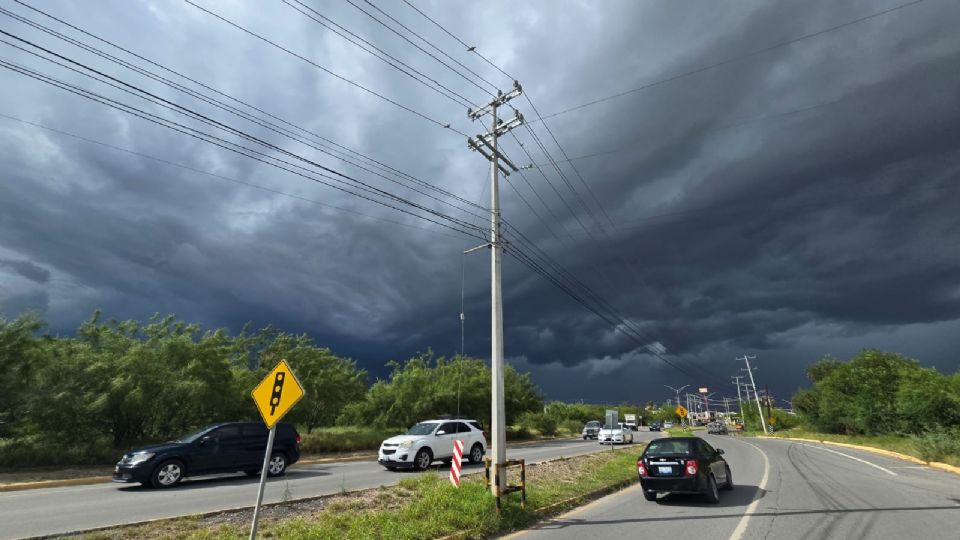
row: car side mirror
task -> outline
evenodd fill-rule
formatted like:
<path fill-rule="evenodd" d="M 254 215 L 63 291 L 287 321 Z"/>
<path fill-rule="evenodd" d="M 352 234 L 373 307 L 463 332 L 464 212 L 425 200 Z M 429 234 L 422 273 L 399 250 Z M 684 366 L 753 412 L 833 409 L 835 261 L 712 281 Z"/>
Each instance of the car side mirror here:
<path fill-rule="evenodd" d="M 717 456 L 718 455 L 722 455 L 724 454 L 724 450 L 720 449 L 716 449 Z"/>
<path fill-rule="evenodd" d="M 446 434 L 446 431 L 442 430 L 440 430 L 436 432 L 436 435 L 442 435 Z"/>

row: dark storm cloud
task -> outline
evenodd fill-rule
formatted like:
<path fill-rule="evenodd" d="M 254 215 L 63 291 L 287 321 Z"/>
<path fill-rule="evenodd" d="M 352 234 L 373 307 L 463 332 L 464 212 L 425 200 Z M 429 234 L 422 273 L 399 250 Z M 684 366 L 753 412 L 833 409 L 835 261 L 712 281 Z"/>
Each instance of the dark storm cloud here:
<path fill-rule="evenodd" d="M 29 261 L 23 260 L 8 260 L 0 259 L 0 267 L 6 267 L 11 269 L 19 275 L 37 283 L 45 283 L 49 281 L 51 276 L 50 272 L 42 267 L 35 264 Z"/>
<path fill-rule="evenodd" d="M 560 165 L 578 196 L 548 166 L 503 180 L 503 216 L 614 306 L 641 335 L 631 340 L 510 258 L 503 265 L 507 354 L 555 397 L 634 399 L 639 389 L 655 398 L 662 381 L 720 378 L 725 384 L 735 354 L 761 350 L 769 382 L 779 394 L 795 388 L 803 364 L 824 353 L 851 354 L 859 347 L 887 345 L 949 370 L 958 366 L 943 343 L 958 344 L 954 327 L 960 317 L 960 210 L 960 71 L 959 7 L 929 0 L 869 20 L 547 120 L 569 156 L 621 150 Z M 67 332 L 98 306 L 114 318 L 145 318 L 158 311 L 237 331 L 246 321 L 309 334 L 378 373 L 384 361 L 432 348 L 442 355 L 460 350 L 461 252 L 479 242 L 88 102 L 4 70 L 1 112 L 272 190 L 258 190 L 0 118 L 0 262 L 0 300 L 5 312 L 33 307 Z M 506 5 L 425 3 L 420 6 L 518 78 L 543 115 L 732 58 L 895 6 L 892 2 L 741 3 L 731 5 L 622 2 L 599 5 L 546 1 Z M 87 12 L 70 3 L 44 5 L 50 11 L 306 128 L 483 205 L 488 204 L 485 163 L 458 136 L 418 119 L 181 3 L 117 2 Z M 469 122 L 462 107 L 436 95 L 283 5 L 209 2 L 203 4 L 342 74 L 470 134 L 487 128 Z M 486 222 L 299 143 L 91 57 L 83 60 L 321 163 L 480 225 Z M 478 104 L 489 97 L 349 6 L 318 5 L 317 9 Z M 489 348 L 489 261 L 484 251 L 467 256 L 464 286 L 467 353 L 486 358 Z M 381 6 L 505 90 L 511 82 L 470 55 L 403 5 Z M 7 49 L 2 54 L 91 88 L 95 83 Z M 4 19 L 0 24 L 57 49 L 64 45 Z M 583 392 L 569 381 L 605 381 L 618 380 L 603 391 Z M 646 345 L 661 342 L 678 371 L 648 353 Z M 547 161 L 523 128 L 515 132 L 539 164 Z M 519 166 L 529 159 L 510 137 L 503 144 Z M 561 154 L 539 121 L 531 125 L 557 158 Z M 537 117 L 522 98 L 514 103 L 531 122 Z M 110 93 L 125 101 L 160 112 L 126 94 Z"/>

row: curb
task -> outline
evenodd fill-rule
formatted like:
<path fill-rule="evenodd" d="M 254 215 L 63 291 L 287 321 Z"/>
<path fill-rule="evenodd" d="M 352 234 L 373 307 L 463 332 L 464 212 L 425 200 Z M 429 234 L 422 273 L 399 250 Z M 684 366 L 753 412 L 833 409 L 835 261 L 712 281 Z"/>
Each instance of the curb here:
<path fill-rule="evenodd" d="M 860 450 L 886 456 L 921 465 L 926 465 L 932 468 L 960 475 L 960 467 L 940 462 L 928 462 L 912 456 L 892 451 L 873 447 L 824 440 L 800 438 L 782 437 L 756 436 L 756 438 L 774 440 L 783 440 L 807 442 L 813 442 Z"/>
<path fill-rule="evenodd" d="M 234 514 L 252 510 L 252 506 L 239 507 L 171 517 L 155 518 L 136 522 L 92 528 L 24 538 L 23 540 L 44 540 L 117 529 L 127 529 L 157 522 L 190 518 L 199 519 L 224 514 Z M 262 503 L 261 508 L 277 506 L 286 504 L 311 501 L 338 496 L 340 493 L 329 494 L 312 496 L 271 503 Z M 562 456 L 532 464 L 537 465 L 577 458 L 581 456 Z M 382 486 L 348 491 L 353 494 L 379 490 L 385 488 Z M 443 538 L 454 540 L 474 531 L 463 531 Z M 595 494 L 604 489 L 610 490 L 611 486 L 578 497 L 584 497 Z M 483 471 L 470 471 L 467 475 L 479 475 Z M 555 506 L 578 498 L 575 497 L 566 501 L 562 501 L 550 506 Z M 618 487 L 612 491 L 622 489 Z"/>
<path fill-rule="evenodd" d="M 29 482 L 20 482 L 4 484 L 0 483 L 0 492 L 7 492 L 46 488 L 96 484 L 113 480 L 111 476 L 88 477 L 67 479 L 45 480 Z M 371 460 L 376 461 L 377 454 L 364 454 L 362 455 L 350 455 L 341 457 L 308 458 L 299 460 L 293 467 L 300 465 L 309 465 L 336 462 L 351 462 Z M 568 438 L 557 438 L 518 442 L 510 445 L 516 447 L 523 447 L 546 442 L 579 440 L 576 436 Z"/>

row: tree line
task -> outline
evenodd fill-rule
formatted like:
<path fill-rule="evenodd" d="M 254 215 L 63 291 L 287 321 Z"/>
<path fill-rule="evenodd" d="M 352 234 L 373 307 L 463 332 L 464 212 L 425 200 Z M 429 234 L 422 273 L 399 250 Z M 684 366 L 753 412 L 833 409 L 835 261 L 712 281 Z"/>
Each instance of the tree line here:
<path fill-rule="evenodd" d="M 287 359 L 307 393 L 303 399 L 285 418 L 304 431 L 337 424 L 379 427 L 407 427 L 420 420 L 442 414 L 469 415 L 489 424 L 489 371 L 481 360 L 469 358 L 438 358 L 428 352 L 402 362 L 390 362 L 390 377 L 369 384 L 368 374 L 355 360 L 335 355 L 330 349 L 316 345 L 309 336 L 289 334 L 269 326 L 255 331 L 248 326 L 235 336 L 222 329 L 204 330 L 198 324 L 183 322 L 172 315 L 152 317 L 148 322 L 105 320 L 98 310 L 69 337 L 44 334 L 45 322 L 37 315 L 29 312 L 12 319 L 0 318 L 0 444 L 0 453 L 27 455 L 32 447 L 67 448 L 78 461 L 86 461 L 78 448 L 107 447 L 111 453 L 147 442 L 169 440 L 208 423 L 259 419 L 249 392 L 280 358 Z M 514 417 L 543 408 L 542 395 L 529 376 L 507 367 L 505 374 L 507 409 Z"/>

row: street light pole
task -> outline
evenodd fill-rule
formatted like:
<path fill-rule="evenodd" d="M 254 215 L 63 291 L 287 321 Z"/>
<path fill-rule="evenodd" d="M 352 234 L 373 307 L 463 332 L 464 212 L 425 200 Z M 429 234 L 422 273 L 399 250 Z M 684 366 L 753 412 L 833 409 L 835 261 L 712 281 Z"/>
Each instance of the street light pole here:
<path fill-rule="evenodd" d="M 746 365 L 745 371 L 748 373 L 754 393 L 762 428 L 764 434 L 767 434 L 768 432 L 759 397 L 759 393 L 755 383 L 752 371 L 749 362 L 750 358 L 755 360 L 756 356 L 745 356 L 737 359 L 745 361 Z"/>

